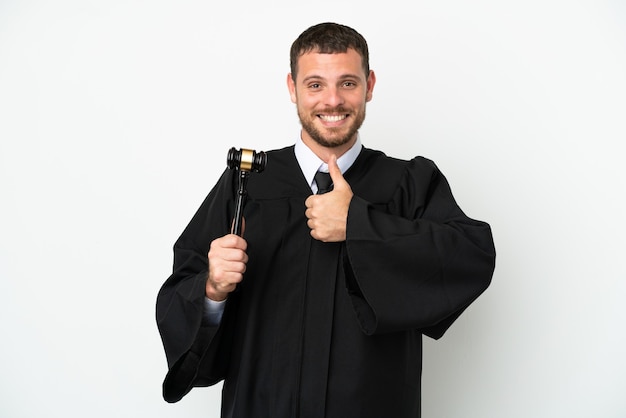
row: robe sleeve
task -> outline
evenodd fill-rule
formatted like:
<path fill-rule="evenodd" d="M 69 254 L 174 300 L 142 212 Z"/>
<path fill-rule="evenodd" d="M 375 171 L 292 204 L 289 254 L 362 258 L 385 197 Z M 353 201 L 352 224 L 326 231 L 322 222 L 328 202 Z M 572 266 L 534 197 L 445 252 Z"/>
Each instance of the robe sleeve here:
<path fill-rule="evenodd" d="M 232 303 L 228 300 L 220 326 L 207 326 L 202 324 L 206 280 L 208 272 L 208 250 L 212 240 L 228 233 L 228 227 L 232 213 L 233 180 L 227 170 L 218 183 L 209 194 L 174 245 L 174 263 L 172 273 L 163 285 L 158 293 L 156 305 L 156 320 L 166 354 L 168 369 L 163 385 L 163 398 L 169 402 L 177 402 L 195 386 L 206 386 L 214 384 L 223 379 L 228 363 L 228 343 L 231 336 L 228 324 L 231 319 Z"/>
<path fill-rule="evenodd" d="M 495 266 L 495 250 L 490 227 L 487 223 L 471 219 L 465 215 L 455 202 L 445 177 L 429 159 L 417 158 L 410 162 L 401 182 L 390 201 L 384 207 L 354 196 L 350 206 L 348 216 L 345 263 L 346 284 L 362 329 L 367 335 L 415 329 L 433 338 L 440 338 L 461 313 L 489 286 Z"/>

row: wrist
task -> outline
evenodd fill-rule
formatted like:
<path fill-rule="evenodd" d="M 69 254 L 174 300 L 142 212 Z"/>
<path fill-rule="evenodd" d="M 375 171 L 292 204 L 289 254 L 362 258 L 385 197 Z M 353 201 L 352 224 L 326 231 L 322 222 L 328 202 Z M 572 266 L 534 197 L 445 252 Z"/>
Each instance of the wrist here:
<path fill-rule="evenodd" d="M 227 299 L 228 293 L 224 292 L 220 292 L 216 290 L 214 286 L 213 286 L 209 283 L 208 282 L 206 288 L 205 292 L 205 296 L 209 299 L 216 302 L 221 302 Z"/>

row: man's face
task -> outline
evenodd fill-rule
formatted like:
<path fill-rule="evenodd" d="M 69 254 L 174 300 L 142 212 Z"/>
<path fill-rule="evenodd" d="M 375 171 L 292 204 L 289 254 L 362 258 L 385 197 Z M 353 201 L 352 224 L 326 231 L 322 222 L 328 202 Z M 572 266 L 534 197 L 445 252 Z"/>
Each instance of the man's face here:
<path fill-rule="evenodd" d="M 365 118 L 366 102 L 371 101 L 375 78 L 374 74 L 371 70 L 368 78 L 364 71 L 360 55 L 354 49 L 348 49 L 346 53 L 324 54 L 312 52 L 304 54 L 298 59 L 298 72 L 295 81 L 289 74 L 288 85 L 292 102 L 296 103 L 298 113 L 303 129 L 303 140 L 311 145 L 312 141 L 324 147 L 331 148 L 341 147 L 347 144 L 352 145 L 356 139 L 356 135 Z"/>

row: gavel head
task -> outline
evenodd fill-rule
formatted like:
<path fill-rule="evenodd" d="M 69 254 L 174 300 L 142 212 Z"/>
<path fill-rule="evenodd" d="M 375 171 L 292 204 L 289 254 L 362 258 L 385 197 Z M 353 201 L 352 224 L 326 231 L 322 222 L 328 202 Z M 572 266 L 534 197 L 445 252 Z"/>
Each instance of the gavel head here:
<path fill-rule="evenodd" d="M 229 169 L 235 169 L 248 172 L 261 172 L 265 169 L 267 158 L 265 153 L 261 151 L 257 153 L 256 151 L 248 149 L 243 149 L 237 150 L 233 147 L 228 151 L 227 160 L 227 165 Z"/>

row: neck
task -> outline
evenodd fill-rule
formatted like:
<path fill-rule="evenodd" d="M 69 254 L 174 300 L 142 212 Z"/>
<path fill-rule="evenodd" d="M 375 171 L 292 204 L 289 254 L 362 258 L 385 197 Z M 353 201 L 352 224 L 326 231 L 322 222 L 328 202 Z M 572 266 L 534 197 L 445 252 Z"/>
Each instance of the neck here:
<path fill-rule="evenodd" d="M 344 154 L 353 147 L 357 139 L 357 133 L 349 141 L 344 144 L 334 147 L 327 147 L 320 144 L 308 136 L 305 131 L 301 131 L 301 137 L 303 142 L 308 148 L 312 150 L 314 154 L 327 164 L 331 155 L 335 155 L 338 158 Z"/>

